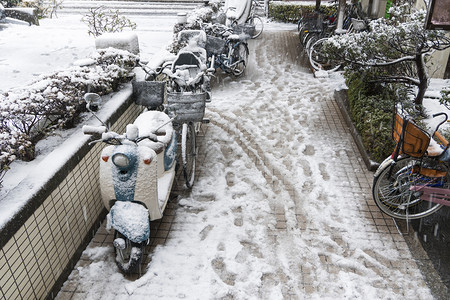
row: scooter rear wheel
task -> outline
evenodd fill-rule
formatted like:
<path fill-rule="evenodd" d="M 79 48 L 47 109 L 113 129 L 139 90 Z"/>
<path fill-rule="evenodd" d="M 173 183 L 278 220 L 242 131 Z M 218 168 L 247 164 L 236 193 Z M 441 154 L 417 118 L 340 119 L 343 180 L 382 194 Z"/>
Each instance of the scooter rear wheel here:
<path fill-rule="evenodd" d="M 136 243 L 132 242 L 124 236 L 119 232 L 115 230 L 114 239 L 115 259 L 118 267 L 123 273 L 128 274 L 135 273 L 139 271 L 140 264 L 141 264 L 144 252 L 144 243 Z"/>
<path fill-rule="evenodd" d="M 194 181 L 195 177 L 196 157 L 196 135 L 194 123 L 190 122 L 191 123 L 184 123 L 182 127 L 182 155 L 183 171 L 185 182 L 187 188 L 192 188 Z"/>

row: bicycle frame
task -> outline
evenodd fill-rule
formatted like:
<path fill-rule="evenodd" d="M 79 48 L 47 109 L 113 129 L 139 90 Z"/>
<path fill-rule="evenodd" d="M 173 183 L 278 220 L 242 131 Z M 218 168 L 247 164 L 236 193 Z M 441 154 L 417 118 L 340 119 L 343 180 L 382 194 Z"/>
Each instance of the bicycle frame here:
<path fill-rule="evenodd" d="M 232 58 L 231 56 L 234 49 L 238 49 L 239 45 L 244 42 L 242 41 L 237 41 L 236 43 L 230 44 L 233 42 L 229 39 L 226 44 L 226 47 L 228 51 L 226 55 L 222 54 L 217 56 L 213 56 L 214 60 L 214 64 L 221 68 L 224 72 L 228 73 L 232 73 L 232 68 L 236 65 L 242 62 L 244 60 L 237 61 L 233 63 L 232 62 Z"/>

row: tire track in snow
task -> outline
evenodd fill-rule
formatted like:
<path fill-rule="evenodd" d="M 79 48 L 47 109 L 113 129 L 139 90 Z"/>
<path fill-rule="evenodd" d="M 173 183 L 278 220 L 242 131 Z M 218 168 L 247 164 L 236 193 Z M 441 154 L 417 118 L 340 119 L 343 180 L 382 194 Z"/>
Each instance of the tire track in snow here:
<path fill-rule="evenodd" d="M 259 47 L 251 44 L 251 49 L 255 48 L 258 59 L 250 56 L 250 66 L 254 66 L 247 70 L 247 76 L 239 80 L 239 84 L 250 87 L 235 96 L 228 96 L 236 99 L 236 107 L 231 110 L 221 108 L 220 102 L 226 99 L 230 89 L 225 89 L 226 95 L 217 99 L 218 107 L 207 106 L 212 113 L 211 118 L 213 125 L 218 126 L 225 130 L 231 130 L 235 141 L 245 152 L 251 154 L 255 160 L 254 164 L 261 174 L 264 174 L 268 184 L 272 185 L 277 197 L 269 199 L 273 212 L 282 213 L 283 219 L 277 214 L 279 224 L 285 223 L 288 233 L 284 235 L 275 229 L 275 234 L 282 241 L 292 239 L 293 235 L 297 235 L 299 226 L 297 215 L 301 214 L 305 218 L 308 214 L 300 213 L 299 202 L 294 200 L 304 192 L 298 192 L 298 186 L 307 185 L 306 194 L 310 193 L 311 186 L 318 185 L 309 179 L 319 171 L 318 167 L 309 165 L 308 158 L 314 150 L 310 145 L 306 145 L 304 150 L 289 147 L 289 143 L 298 142 L 298 133 L 306 133 L 290 124 L 297 124 L 299 120 L 303 125 L 308 126 L 308 111 L 299 115 L 293 114 L 300 107 L 307 105 L 312 100 L 307 96 L 300 100 L 296 97 L 291 97 L 291 93 L 302 92 L 301 88 L 295 87 L 298 83 L 289 81 L 291 78 L 311 81 L 312 74 L 293 74 L 286 78 L 281 78 L 282 83 L 278 83 L 281 76 L 295 69 L 288 63 L 292 63 L 292 55 L 280 56 L 281 64 L 276 64 L 267 58 L 274 52 L 268 53 L 264 51 L 271 46 Z M 285 275 L 283 280 L 286 284 L 283 292 L 286 297 L 290 294 L 303 294 L 298 289 L 302 282 L 308 281 L 307 277 L 321 264 L 320 257 L 315 253 L 308 254 L 310 262 L 316 261 L 307 273 L 304 266 L 294 263 L 297 252 L 288 253 L 283 250 L 278 252 L 283 258 L 276 261 L 281 274 L 299 274 L 298 278 Z M 269 42 L 270 45 L 283 45 L 287 43 L 282 34 L 277 36 L 276 41 Z M 278 116 L 277 123 L 261 124 L 261 119 L 267 117 L 270 121 L 270 115 Z M 300 166 L 293 164 L 289 157 L 304 156 L 300 161 Z M 314 95 L 322 95 L 319 88 L 310 87 L 308 91 Z M 312 246 L 300 240 L 305 252 Z M 285 160 L 277 154 L 284 148 Z M 303 176 L 297 173 L 296 168 L 303 172 Z M 281 135 L 283 135 L 283 143 L 279 145 Z M 301 222 L 311 224 L 313 220 L 305 221 Z M 302 139 L 307 140 L 311 137 L 306 135 Z M 254 133 L 262 132 L 260 137 Z M 262 71 L 263 76 L 259 73 L 255 70 Z M 213 104 L 217 103 L 213 96 Z M 271 140 L 277 141 L 271 145 Z M 254 128 L 256 132 L 249 132 Z M 321 175 L 326 173 L 320 170 Z M 270 98 L 275 99 L 271 103 Z M 250 124 L 255 126 L 246 126 Z"/>

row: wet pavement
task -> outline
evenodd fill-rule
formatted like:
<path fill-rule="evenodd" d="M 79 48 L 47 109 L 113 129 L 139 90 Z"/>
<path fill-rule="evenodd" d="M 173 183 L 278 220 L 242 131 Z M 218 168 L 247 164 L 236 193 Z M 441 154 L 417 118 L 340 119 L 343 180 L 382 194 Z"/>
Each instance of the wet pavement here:
<path fill-rule="evenodd" d="M 434 214 L 420 220 L 415 220 L 411 222 L 412 227 L 414 230 L 414 237 L 418 240 L 430 259 L 433 266 L 448 291 L 450 288 L 450 224 L 450 208 L 445 206 Z M 444 288 L 441 292 L 443 300 L 444 298 L 449 296 Z"/>
<path fill-rule="evenodd" d="M 261 244 L 268 249 L 262 250 L 259 242 L 248 236 L 245 242 L 259 258 L 270 255 L 271 263 L 275 265 L 276 272 L 265 274 L 263 284 L 257 290 L 256 298 L 269 299 L 270 289 L 281 286 L 281 297 L 285 299 L 298 299 L 321 295 L 344 295 L 326 285 L 336 280 L 342 280 L 341 273 L 350 274 L 353 280 L 360 280 L 376 289 L 378 297 L 383 298 L 383 291 L 387 290 L 396 295 L 395 299 L 409 299 L 415 292 L 422 291 L 417 298 L 430 299 L 424 291 L 429 287 L 435 299 L 447 299 L 449 295 L 420 242 L 426 230 L 430 231 L 426 222 L 421 225 L 422 232 L 418 236 L 405 222 L 397 222 L 381 213 L 371 198 L 372 173 L 367 170 L 336 102 L 327 94 L 310 87 L 308 93 L 316 93 L 308 98 L 308 103 L 316 108 L 298 115 L 289 112 L 289 105 L 296 106 L 301 104 L 298 96 L 304 91 L 291 87 L 296 90 L 270 91 L 272 97 L 285 97 L 288 104 L 284 107 L 270 107 L 265 111 L 252 115 L 259 108 L 251 107 L 229 111 L 215 104 L 209 105 L 207 114 L 212 122 L 203 126 L 198 139 L 199 150 L 197 180 L 211 176 L 211 143 L 216 143 L 223 154 L 224 166 L 230 166 L 240 156 L 248 156 L 254 163 L 251 167 L 259 171 L 265 178 L 265 188 L 269 188 L 274 192 L 267 200 L 270 211 L 266 217 L 274 220 L 274 226 L 268 226 L 267 235 Z M 250 45 L 252 67 L 248 71 L 249 75 L 265 68 L 268 74 L 273 77 L 272 82 L 283 79 L 283 72 L 307 72 L 306 67 L 296 66 L 303 57 L 298 46 L 296 32 L 284 31 L 280 32 L 265 32 L 260 40 L 252 41 Z M 170 242 L 182 244 L 178 233 L 187 231 L 185 214 L 197 214 L 201 212 L 179 204 L 183 197 L 190 197 L 189 192 L 182 187 L 183 179 L 178 175 L 164 218 L 151 223 L 151 243 L 147 248 L 140 274 L 127 277 L 127 281 L 132 282 L 147 272 L 147 264 L 153 260 L 152 254 L 158 246 L 169 246 Z M 263 144 L 263 138 L 254 135 L 245 123 L 246 118 L 251 122 L 265 117 L 270 125 L 276 116 L 290 117 L 302 126 L 302 132 L 292 128 L 293 139 L 300 140 L 302 136 L 312 136 L 336 149 L 332 154 L 305 142 L 298 165 L 293 166 L 281 156 L 280 169 L 273 159 L 282 151 L 288 157 L 294 153 L 281 140 L 270 147 Z M 96 278 L 90 282 L 82 278 L 81 271 L 98 262 L 99 258 L 88 254 L 90 250 L 100 247 L 109 247 L 109 256 L 113 255 L 112 244 L 113 234 L 106 231 L 103 223 L 58 295 L 57 299 L 81 299 L 92 298 L 93 291 L 98 290 L 96 298 L 101 299 L 108 279 Z M 240 80 L 240 84 L 249 86 L 248 93 L 244 93 L 242 97 L 250 96 L 261 92 L 258 88 L 267 83 L 256 75 L 247 76 Z M 219 99 L 226 101 L 232 87 L 226 88 L 227 79 L 219 77 L 212 91 L 217 93 Z M 211 263 L 219 275 L 228 274 L 225 261 Z M 232 290 L 240 276 L 220 277 Z M 444 224 L 434 238 L 445 241 Z M 235 218 L 234 225 L 239 227 L 248 220 L 240 216 Z M 315 220 L 311 210 L 324 212 L 321 220 Z M 298 76 L 298 85 L 310 80 L 307 74 Z M 113 295 L 119 298 L 131 297 L 124 291 L 119 290 Z M 297 178 L 288 172 L 301 168 L 302 176 Z M 270 129 L 269 137 L 278 139 L 276 129 Z M 304 250 L 314 250 L 316 246 L 322 248 L 316 253 L 304 254 Z M 315 155 L 325 157 L 316 165 L 312 159 Z M 429 237 L 423 247 L 434 248 Z M 283 252 L 285 243 L 292 248 L 290 253 Z M 331 196 L 346 200 L 338 205 Z M 448 270 L 443 261 L 436 269 Z M 230 296 L 218 298 L 241 299 L 230 292 Z M 312 203 L 308 203 L 308 194 L 316 197 Z M 271 57 L 277 53 L 282 53 L 275 62 Z M 411 282 L 404 284 L 395 280 L 400 278 Z M 276 253 L 287 255 L 280 261 Z M 192 298 L 192 295 L 180 295 L 179 298 Z M 339 190 L 338 196 L 328 189 Z M 237 215 L 243 215 L 243 211 L 233 211 Z M 238 145 L 240 153 L 231 145 Z M 318 83 L 327 86 L 325 80 Z M 340 216 L 339 212 L 345 212 L 346 216 Z M 426 232 L 428 237 L 435 235 Z M 138 288 L 135 294 L 141 295 Z M 325 278 L 330 282 L 321 282 Z M 347 230 L 354 223 L 354 228 Z M 343 223 L 347 227 L 339 227 Z"/>

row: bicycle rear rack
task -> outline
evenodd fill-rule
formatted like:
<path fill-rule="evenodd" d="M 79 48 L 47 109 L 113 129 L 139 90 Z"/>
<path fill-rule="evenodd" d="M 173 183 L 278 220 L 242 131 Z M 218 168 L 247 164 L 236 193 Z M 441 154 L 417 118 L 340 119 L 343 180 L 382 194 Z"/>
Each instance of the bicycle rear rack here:
<path fill-rule="evenodd" d="M 447 206 L 450 206 L 450 189 L 445 189 L 436 187 L 420 186 L 414 185 L 410 187 L 410 191 L 418 191 L 423 193 L 420 197 L 421 200 L 427 201 L 440 204 Z"/>

